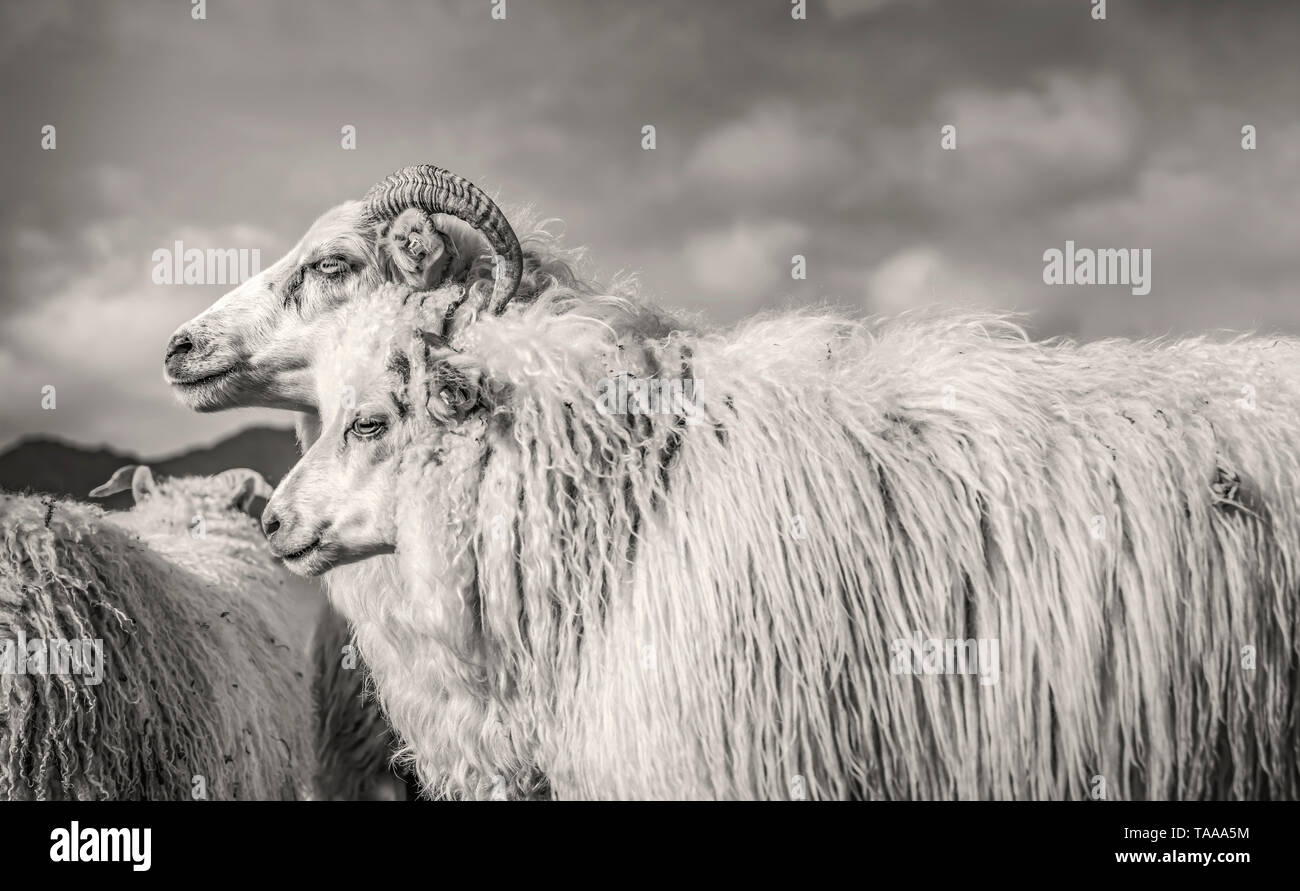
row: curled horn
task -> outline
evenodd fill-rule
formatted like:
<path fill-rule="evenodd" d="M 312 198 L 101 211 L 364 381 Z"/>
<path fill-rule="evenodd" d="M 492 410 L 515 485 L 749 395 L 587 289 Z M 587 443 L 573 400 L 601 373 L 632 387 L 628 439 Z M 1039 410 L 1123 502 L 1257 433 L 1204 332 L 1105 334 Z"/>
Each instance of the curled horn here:
<path fill-rule="evenodd" d="M 137 503 L 157 489 L 151 469 L 144 465 L 126 465 L 117 469 L 107 481 L 89 492 L 89 497 L 96 498 L 107 497 L 129 489 Z"/>
<path fill-rule="evenodd" d="M 370 189 L 365 198 L 366 211 L 377 221 L 391 220 L 408 207 L 417 207 L 431 214 L 440 213 L 454 216 L 470 225 L 485 237 L 495 253 L 494 287 L 489 303 L 490 311 L 497 314 L 504 310 L 518 289 L 522 274 L 522 250 L 517 237 L 502 211 L 482 190 L 463 177 L 433 165 L 417 165 L 404 168 L 390 175 Z"/>

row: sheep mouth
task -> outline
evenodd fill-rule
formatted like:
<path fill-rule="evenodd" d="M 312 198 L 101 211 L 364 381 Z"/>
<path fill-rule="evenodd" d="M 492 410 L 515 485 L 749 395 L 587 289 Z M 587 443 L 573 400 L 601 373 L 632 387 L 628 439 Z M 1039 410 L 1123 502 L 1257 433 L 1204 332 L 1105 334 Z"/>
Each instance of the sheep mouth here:
<path fill-rule="evenodd" d="M 171 383 L 182 390 L 191 390 L 216 384 L 234 374 L 240 370 L 240 365 L 236 363 L 221 370 L 195 378 L 183 380 L 174 378 Z"/>
<path fill-rule="evenodd" d="M 322 545 L 322 539 L 318 537 L 304 547 L 296 551 L 283 554 L 281 558 L 287 563 L 300 560 L 318 551 Z"/>
<path fill-rule="evenodd" d="M 281 555 L 280 559 L 285 568 L 297 575 L 308 577 L 318 576 L 334 568 L 338 556 L 333 553 L 333 549 L 318 536 L 310 543 L 301 549 Z"/>

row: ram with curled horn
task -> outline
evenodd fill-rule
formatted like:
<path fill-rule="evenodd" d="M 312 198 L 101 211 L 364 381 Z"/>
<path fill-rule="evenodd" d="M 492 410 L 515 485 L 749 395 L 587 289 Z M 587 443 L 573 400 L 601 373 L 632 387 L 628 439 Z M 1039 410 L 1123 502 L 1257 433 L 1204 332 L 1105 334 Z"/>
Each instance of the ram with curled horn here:
<path fill-rule="evenodd" d="M 526 257 L 517 235 L 500 208 L 484 191 L 463 177 L 430 164 L 403 168 L 375 184 L 361 201 L 347 201 L 323 213 L 288 253 L 177 329 L 165 347 L 165 378 L 188 408 L 206 412 L 251 405 L 316 413 L 310 374 L 316 347 L 338 310 L 359 293 L 390 280 L 439 297 L 433 303 L 454 325 L 478 312 L 500 313 L 517 296 L 528 299 L 538 288 L 554 282 L 576 284 L 563 253 L 549 250 L 544 229 L 530 239 L 541 247 Z M 491 293 L 485 293 L 488 278 L 492 279 Z"/>
<path fill-rule="evenodd" d="M 464 331 L 477 315 L 502 313 L 510 303 L 531 303 L 541 294 L 590 294 L 603 290 L 574 271 L 583 251 L 562 246 L 545 221 L 517 213 L 517 230 L 489 197 L 469 181 L 428 164 L 405 168 L 378 182 L 363 198 L 338 205 L 322 215 L 288 253 L 268 269 L 233 290 L 175 332 L 165 351 L 166 378 L 186 406 L 202 412 L 261 406 L 297 411 L 299 442 L 305 450 L 319 437 L 320 398 L 316 378 L 322 351 L 349 323 L 383 327 L 400 317 L 449 339 Z M 382 557 L 363 566 L 341 567 L 330 578 L 331 598 L 350 603 L 358 591 L 395 586 L 395 568 Z M 360 319 L 353 312 L 359 299 L 385 284 L 410 296 L 410 305 L 392 306 Z"/>

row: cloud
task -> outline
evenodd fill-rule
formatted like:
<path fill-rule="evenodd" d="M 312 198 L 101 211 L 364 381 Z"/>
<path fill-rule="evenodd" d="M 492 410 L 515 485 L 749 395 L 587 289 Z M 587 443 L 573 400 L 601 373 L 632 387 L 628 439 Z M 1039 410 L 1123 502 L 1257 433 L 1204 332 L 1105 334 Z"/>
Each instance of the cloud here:
<path fill-rule="evenodd" d="M 117 164 L 101 162 L 90 165 L 86 172 L 86 177 L 92 194 L 99 205 L 118 213 L 128 208 L 139 208 L 144 199 L 145 185 L 144 178 L 140 172 L 126 168 Z"/>
<path fill-rule="evenodd" d="M 938 145 L 940 127 L 950 124 L 956 127 L 956 150 L 940 152 L 937 177 L 929 189 L 930 201 L 938 206 L 987 214 L 1068 201 L 1092 190 L 1103 189 L 1133 173 L 1137 162 L 1136 109 L 1119 81 L 1105 76 L 1082 78 L 1053 73 L 1038 88 L 1003 91 L 962 87 L 938 97 L 929 144 Z"/>
<path fill-rule="evenodd" d="M 821 189 L 843 178 L 855 163 L 853 153 L 834 135 L 819 127 L 810 116 L 802 116 L 789 104 L 767 104 L 756 108 L 743 118 L 725 123 L 706 134 L 696 147 L 688 163 L 689 176 L 697 183 L 719 187 L 747 197 L 759 199 L 776 196 L 798 189 Z"/>
<path fill-rule="evenodd" d="M 167 238 L 154 246 L 135 218 L 90 221 L 60 239 L 33 227 L 19 231 L 19 246 L 27 251 L 29 261 L 16 276 L 26 299 L 5 309 L 5 325 L 0 331 L 0 364 L 6 384 L 5 400 L 0 406 L 0 447 L 14 433 L 39 431 L 139 450 L 151 454 L 179 448 L 198 439 L 210 439 L 251 423 L 251 413 L 200 416 L 177 405 L 161 376 L 162 349 L 173 330 L 219 297 L 225 286 L 160 286 L 152 284 L 152 250 L 180 239 L 190 248 L 255 246 L 269 236 L 257 227 L 242 223 L 213 228 L 180 226 L 166 232 Z M 58 407 L 50 412 L 41 406 L 42 387 L 55 386 Z M 283 416 L 257 412 L 257 416 L 283 424 Z"/>
<path fill-rule="evenodd" d="M 929 227 L 966 225 L 984 229 L 991 219 L 1053 213 L 1077 200 L 1121 191 L 1129 186 L 1142 168 L 1143 154 L 1135 102 L 1118 80 L 1108 75 L 1068 75 L 1058 72 L 1035 77 L 1033 86 L 1008 89 L 972 86 L 944 89 L 918 108 L 913 121 L 886 123 L 858 120 L 861 144 L 851 161 L 837 169 L 826 205 L 835 211 L 866 213 Z M 955 127 L 956 149 L 945 149 L 941 139 L 947 126 Z"/>
<path fill-rule="evenodd" d="M 732 311 L 738 306 L 757 307 L 769 300 L 784 282 L 790 282 L 791 257 L 807 243 L 808 231 L 805 227 L 786 221 L 747 222 L 742 220 L 729 228 L 698 233 L 689 238 L 684 249 L 687 270 L 693 285 L 707 297 L 727 302 Z"/>
<path fill-rule="evenodd" d="M 907 5 L 913 8 L 927 4 L 928 0 L 826 0 L 826 8 L 831 17 L 838 20 L 854 18 L 871 15 L 891 6 L 902 6 Z"/>
<path fill-rule="evenodd" d="M 634 268 L 653 299 L 729 322 L 757 308 L 827 299 L 891 311 L 935 300 L 1069 314 L 1068 328 L 1081 336 L 1262 324 L 1300 331 L 1293 242 L 1300 231 L 1300 136 L 1294 124 L 1293 84 L 1277 75 L 1290 62 L 1300 10 L 1293 3 L 1211 4 L 1190 18 L 1166 4 L 1141 4 L 1120 22 L 1092 23 L 1076 4 L 811 0 L 808 23 L 791 22 L 787 5 L 760 14 L 743 0 L 643 4 L 513 3 L 503 23 L 479 0 L 449 3 L 225 0 L 198 24 L 169 0 L 141 4 L 11 0 L 0 6 L 0 69 L 6 76 L 0 239 L 0 376 L 0 437 L 48 430 L 128 446 L 207 439 L 250 420 L 243 412 L 198 416 L 174 406 L 158 375 L 160 339 L 225 289 L 153 286 L 151 252 L 180 238 L 190 247 L 260 247 L 266 266 L 323 211 L 406 163 L 436 162 L 480 182 L 508 208 L 528 203 L 567 222 L 566 241 L 586 245 L 601 276 Z M 1042 251 L 1065 242 L 1154 248 L 1153 294 L 1138 300 L 1125 290 L 1048 288 L 1041 283 Z M 32 385 L 61 380 L 59 412 L 33 410 Z M 58 123 L 58 151 L 40 152 L 37 133 L 44 122 Z M 1259 151 L 1240 151 L 1239 127 L 1259 125 Z M 791 254 L 808 255 L 808 281 L 790 280 Z M 939 127 L 957 125 L 958 151 L 940 149 Z M 659 148 L 640 150 L 642 124 L 658 126 Z M 342 124 L 358 126 L 357 150 L 339 148 Z"/>
<path fill-rule="evenodd" d="M 921 307 L 940 305 L 948 305 L 989 308 L 1004 305 L 1009 295 L 1005 290 L 994 290 L 992 280 L 1000 277 L 987 270 L 955 260 L 933 245 L 922 244 L 910 246 L 888 257 L 868 274 L 866 284 L 867 307 L 873 312 L 881 314 L 894 314 Z"/>
<path fill-rule="evenodd" d="M 15 3 L 0 4 L 0 59 L 6 59 L 12 54 L 30 45 L 49 31 L 66 27 L 80 14 L 84 14 L 86 10 L 78 8 L 74 0 L 43 0 L 39 3 L 23 5 Z"/>
<path fill-rule="evenodd" d="M 58 296 L 8 320 L 7 343 L 0 344 L 0 366 L 6 382 L 6 399 L 0 407 L 0 424 L 5 440 L 13 433 L 37 431 L 154 454 L 172 451 L 198 440 L 210 440 L 261 419 L 283 424 L 283 413 L 237 413 L 203 416 L 188 411 L 175 402 L 161 375 L 162 345 L 178 322 L 204 306 L 207 300 L 187 298 L 162 309 L 158 297 L 150 294 L 91 295 L 83 291 Z M 58 408 L 46 411 L 40 403 L 44 386 L 54 386 Z"/>

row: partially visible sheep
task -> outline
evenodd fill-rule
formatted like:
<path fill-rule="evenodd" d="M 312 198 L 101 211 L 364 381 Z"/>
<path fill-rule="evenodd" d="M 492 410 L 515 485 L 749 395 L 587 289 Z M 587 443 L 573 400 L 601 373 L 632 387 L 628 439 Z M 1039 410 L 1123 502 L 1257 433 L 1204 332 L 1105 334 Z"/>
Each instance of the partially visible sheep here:
<path fill-rule="evenodd" d="M 174 477 L 157 484 L 149 467 L 130 465 L 118 469 L 109 481 L 91 491 L 90 497 L 105 497 L 130 488 L 136 503 L 130 511 L 109 514 L 113 520 L 139 534 L 151 547 L 217 582 L 242 566 L 256 569 L 268 595 L 281 602 L 287 611 L 291 641 L 296 652 L 306 652 L 325 600 L 320 585 L 305 585 L 268 558 L 265 542 L 259 535 L 260 508 L 272 491 L 258 472 L 243 468 L 228 470 L 210 477 Z M 204 559 L 195 559 L 202 552 Z"/>
<path fill-rule="evenodd" d="M 315 770 L 309 668 L 294 614 L 309 614 L 305 593 L 273 561 L 258 538 L 256 522 L 240 509 L 268 488 L 251 470 L 155 483 L 147 468 L 124 470 L 97 494 L 121 490 L 130 474 L 139 504 L 126 514 L 109 515 L 94 506 L 21 495 L 0 494 L 0 645 L 6 654 L 0 702 L 0 799 L 296 799 L 310 797 Z M 25 673 L 15 673 L 18 641 L 30 647 L 62 641 L 95 641 L 103 674 L 98 684 L 84 673 L 53 674 L 28 661 Z"/>

